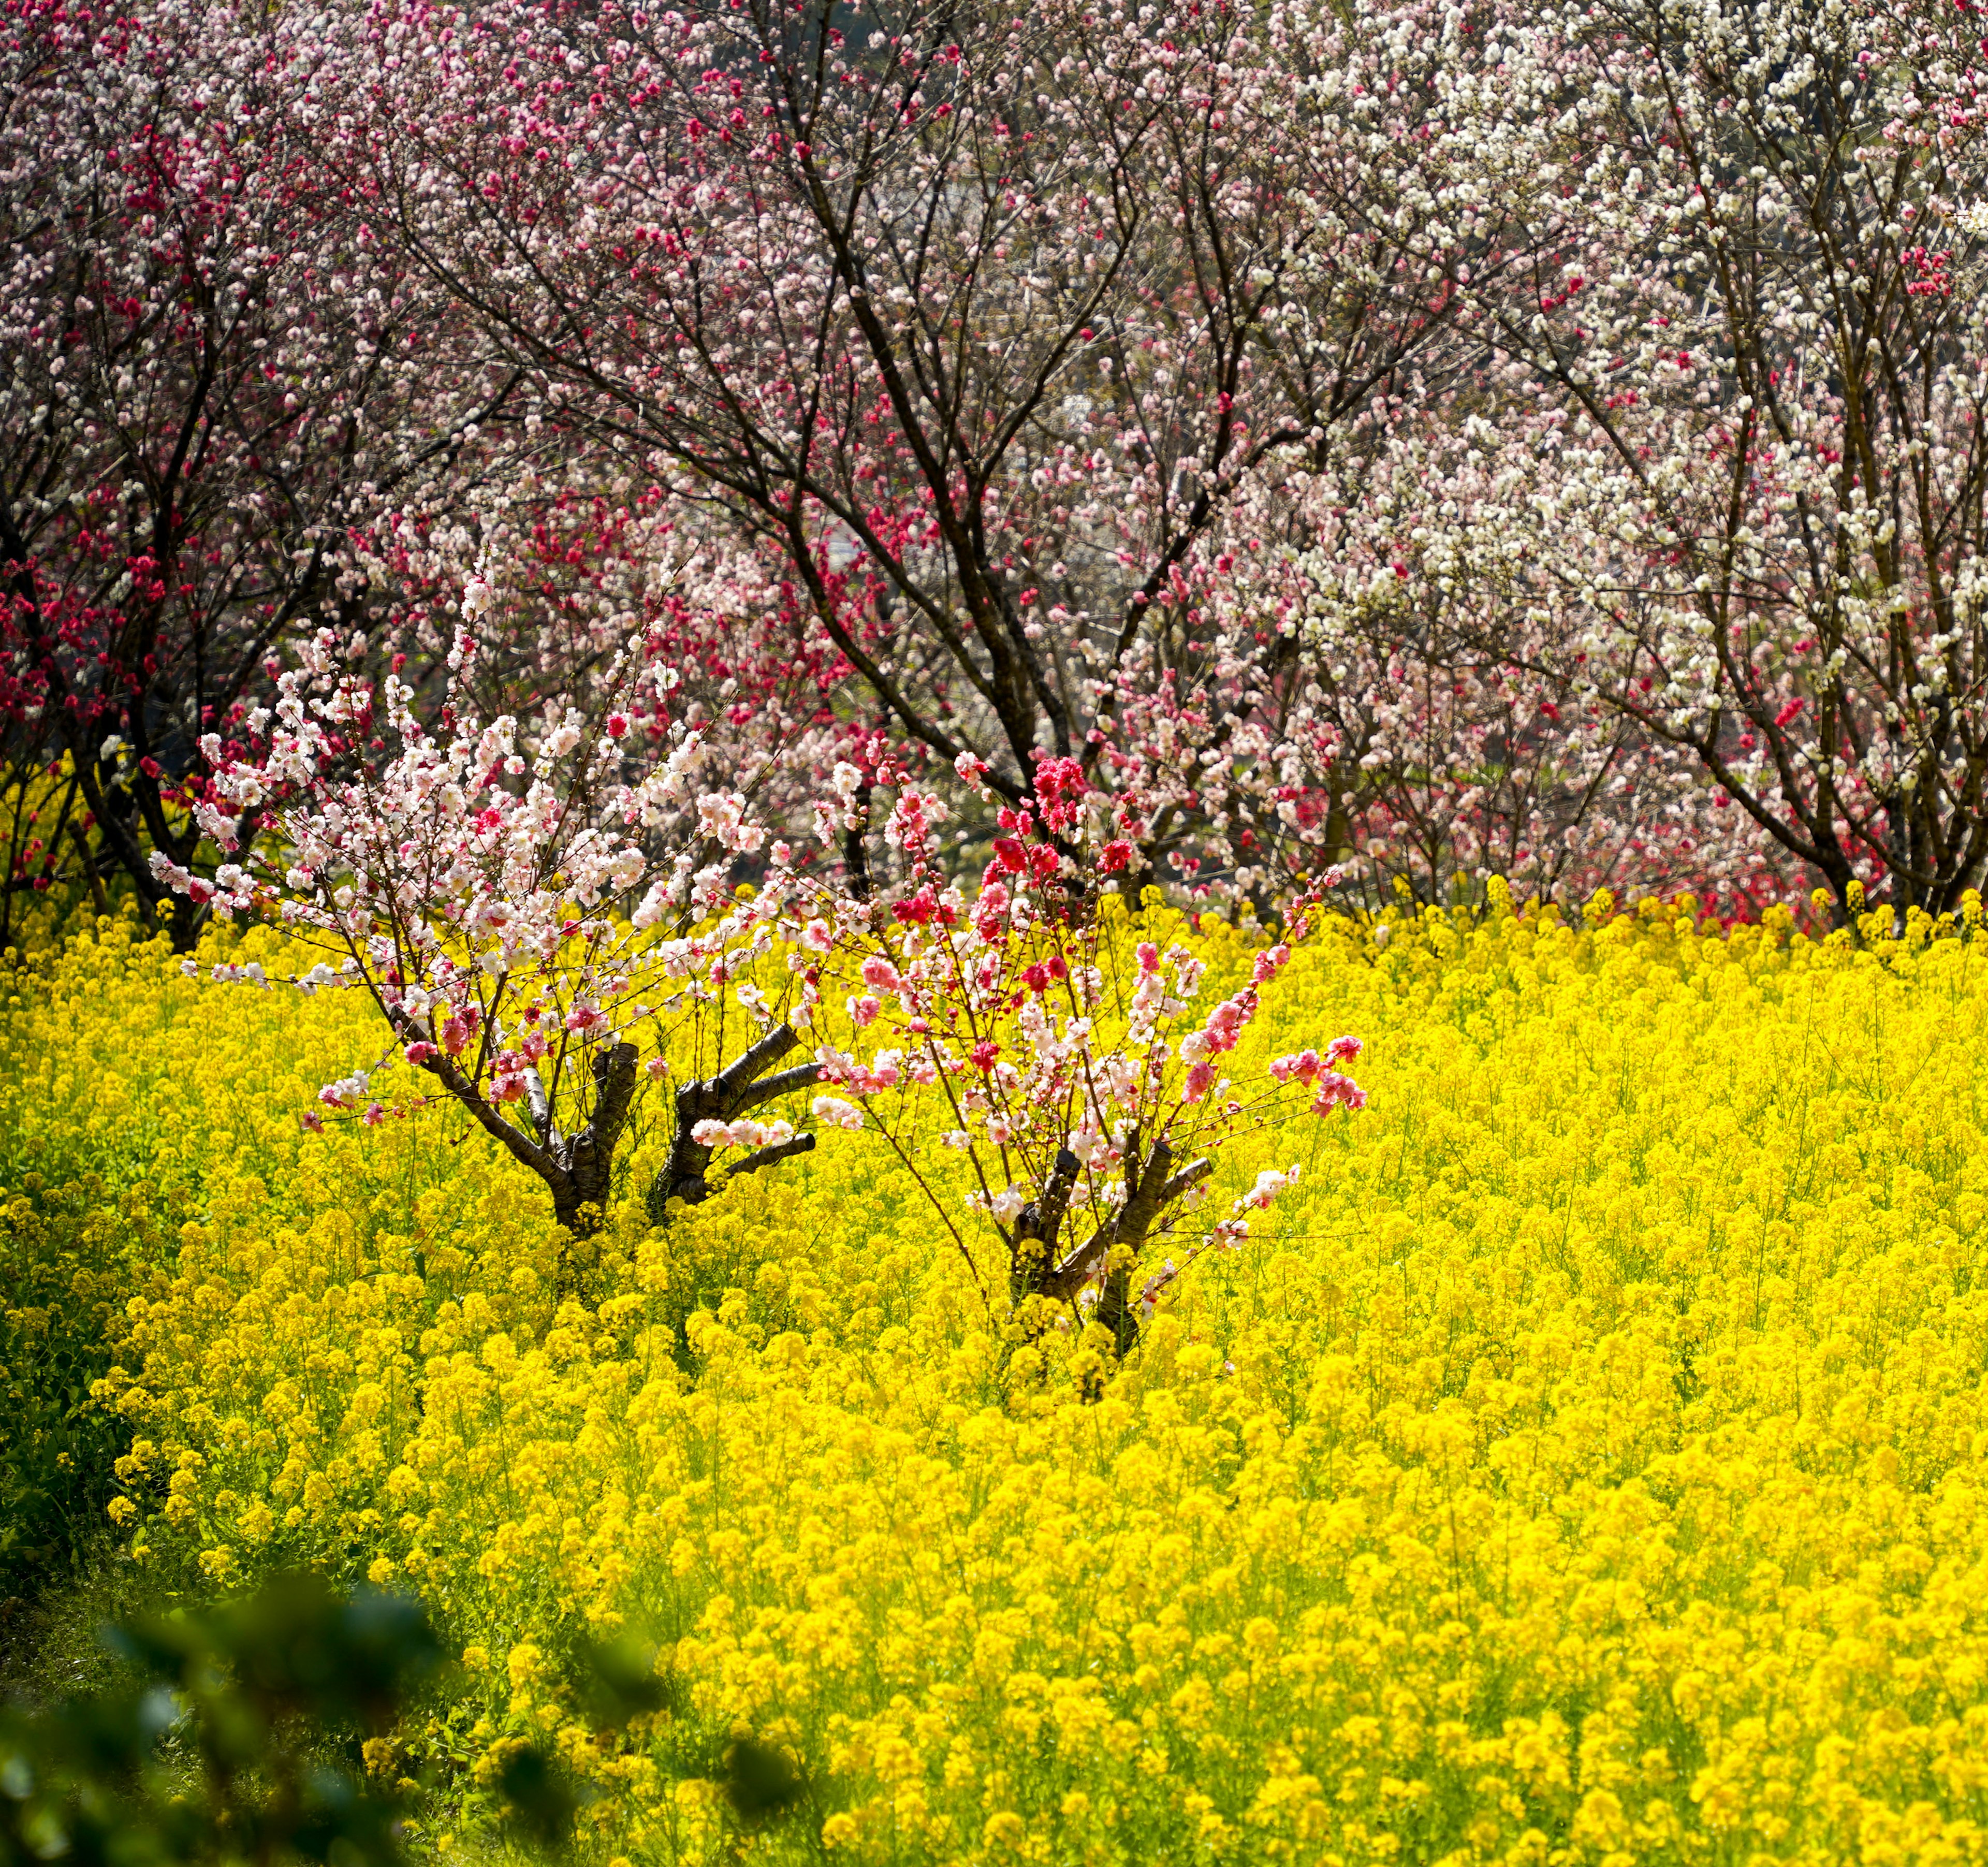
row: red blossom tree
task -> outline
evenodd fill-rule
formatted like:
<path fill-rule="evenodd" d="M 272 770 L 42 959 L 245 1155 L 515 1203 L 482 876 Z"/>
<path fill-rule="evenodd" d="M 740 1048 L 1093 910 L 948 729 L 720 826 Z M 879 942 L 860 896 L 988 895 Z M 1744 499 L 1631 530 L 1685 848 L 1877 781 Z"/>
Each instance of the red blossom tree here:
<path fill-rule="evenodd" d="M 166 901 L 147 857 L 191 860 L 200 835 L 188 810 L 206 783 L 196 742 L 211 731 L 239 750 L 271 651 L 298 631 L 376 630 L 390 610 L 379 528 L 393 515 L 428 528 L 490 463 L 473 437 L 506 412 L 517 383 L 500 369 L 462 366 L 450 345 L 448 308 L 404 254 L 371 242 L 308 185 L 322 129 L 312 104 L 315 73 L 281 32 L 223 7 L 166 0 L 133 12 L 25 0 L 1 19 L 0 314 L 7 336 L 0 410 L 0 709 L 17 769 L 69 754 L 66 822 L 87 835 L 81 860 L 119 870 L 148 904 Z M 201 917 L 181 898 L 172 925 L 184 944 Z"/>

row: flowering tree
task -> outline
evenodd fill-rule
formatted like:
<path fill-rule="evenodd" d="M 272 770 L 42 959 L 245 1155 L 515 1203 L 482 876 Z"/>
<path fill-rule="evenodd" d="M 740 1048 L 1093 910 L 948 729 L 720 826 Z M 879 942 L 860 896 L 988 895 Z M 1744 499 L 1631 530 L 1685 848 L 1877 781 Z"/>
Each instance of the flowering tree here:
<path fill-rule="evenodd" d="M 1458 365 L 1459 282 L 1489 293 L 1523 255 L 1489 199 L 1459 233 L 1439 197 L 1468 167 L 1457 88 L 1488 56 L 1476 22 L 1424 6 L 1185 8 L 1161 19 L 1130 7 L 767 0 L 651 14 L 624 5 L 530 7 L 493 0 L 471 32 L 426 8 L 313 29 L 337 37 L 341 99 L 328 157 L 352 196 L 456 295 L 503 361 L 526 373 L 546 418 L 594 436 L 685 511 L 685 526 L 784 593 L 769 623 L 792 654 L 816 655 L 826 695 L 869 735 L 928 753 L 928 785 L 966 752 L 1009 807 L 1028 797 L 1037 757 L 1073 758 L 1114 796 L 1143 874 L 1266 893 L 1292 868 L 1320 865 L 1366 770 L 1353 755 L 1328 795 L 1310 766 L 1351 750 L 1324 732 L 1286 553 L 1306 538 L 1305 491 L 1364 457 L 1377 404 L 1439 389 Z"/>
<path fill-rule="evenodd" d="M 1184 1208 L 1198 1197 L 1221 1145 L 1281 1114 L 1291 1089 L 1308 1093 L 1314 1114 L 1364 1107 L 1365 1094 L 1341 1068 L 1361 1050 L 1352 1037 L 1274 1061 L 1266 1079 L 1238 1084 L 1222 1067 L 1290 954 L 1281 941 L 1256 955 L 1248 983 L 1206 1010 L 1195 1010 L 1204 964 L 1177 942 L 1165 949 L 1097 883 L 1129 862 L 1131 844 L 1102 834 L 1108 821 L 1073 758 L 1045 763 L 1028 802 L 999 809 L 993 852 L 974 898 L 931 871 L 927 861 L 938 802 L 908 787 L 892 811 L 891 836 L 909 854 L 913 884 L 872 925 L 850 927 L 862 986 L 846 1010 L 871 1058 L 824 1046 L 816 1121 L 877 1132 L 923 1191 L 987 1299 L 1030 1327 L 1073 1301 L 1128 1344 L 1167 1285 L 1205 1249 L 1235 1246 L 1248 1232 L 1247 1209 L 1267 1206 L 1300 1170 L 1266 1171 L 1231 1213 L 1158 1264 L 1141 1262 L 1148 1244 L 1175 1234 Z M 922 1155 L 936 1098 L 945 1104 L 943 1147 L 959 1156 L 959 1174 Z M 997 1243 L 1008 1287 L 998 1294 L 985 1284 L 975 1231 Z M 1089 853 L 1080 863 L 1059 851 L 1073 844 Z"/>
<path fill-rule="evenodd" d="M 1529 36 L 1498 140 L 1530 151 L 1535 184 L 1510 190 L 1539 258 L 1528 306 L 1483 303 L 1500 389 L 1476 437 L 1477 466 L 1432 500 L 1421 569 L 1506 594 L 1479 612 L 1479 641 L 1492 651 L 1573 684 L 1650 746 L 1675 749 L 1695 769 L 1708 850 L 1729 868 L 1817 872 L 1844 908 L 1858 880 L 1884 878 L 1894 904 L 1949 910 L 1988 864 L 1988 643 L 1983 636 L 1983 489 L 1988 487 L 1988 324 L 1980 23 L 1972 5 L 1925 0 L 1895 8 L 1773 4 L 1745 12 L 1669 1 L 1631 10 L 1549 9 Z M 1541 107 L 1549 69 L 1567 108 Z"/>
<path fill-rule="evenodd" d="M 120 870 L 147 901 L 164 901 L 147 852 L 188 863 L 201 835 L 189 808 L 205 783 L 196 743 L 208 732 L 228 742 L 265 679 L 265 661 L 292 634 L 332 622 L 343 636 L 381 621 L 383 583 L 374 530 L 397 507 L 434 518 L 469 480 L 476 428 L 504 412 L 515 375 L 460 364 L 448 346 L 450 315 L 401 252 L 357 237 L 349 218 L 327 214 L 306 184 L 320 133 L 309 101 L 314 76 L 280 28 L 198 0 L 150 0 L 131 16 L 29 0 L 0 21 L 0 82 L 10 102 L 0 128 L 0 265 L 8 366 L 0 378 L 0 725 L 22 763 L 70 755 L 74 824 L 92 837 L 80 860 Z M 173 928 L 184 944 L 201 914 L 182 896 Z"/>
<path fill-rule="evenodd" d="M 1655 735 L 1595 687 L 1582 606 L 1552 587 L 1578 549 L 1565 533 L 1542 524 L 1526 500 L 1557 475 L 1552 456 L 1526 453 L 1514 438 L 1553 434 L 1542 418 L 1496 427 L 1458 397 L 1448 427 L 1426 408 L 1396 414 L 1354 505 L 1319 514 L 1318 543 L 1301 555 L 1309 630 L 1326 690 L 1317 710 L 1372 775 L 1367 787 L 1344 793 L 1350 825 L 1340 839 L 1358 848 L 1366 881 L 1439 900 L 1458 880 L 1501 876 L 1539 895 L 1584 900 L 1600 887 L 1635 894 L 1704 888 L 1733 912 L 1783 898 L 1800 879 L 1793 857 L 1739 829 L 1689 748 Z M 1478 384 L 1479 408 L 1496 384 Z"/>
<path fill-rule="evenodd" d="M 327 624 L 434 716 L 462 583 L 507 569 L 457 686 L 485 719 L 612 704 L 600 682 L 637 621 L 695 681 L 680 714 L 763 774 L 762 816 L 792 821 L 841 768 L 851 776 L 838 851 L 852 890 L 892 885 L 876 836 L 904 786 L 947 797 L 975 851 L 1048 760 L 1076 759 L 1143 881 L 1275 903 L 1334 860 L 1425 895 L 1496 871 L 1544 890 L 1711 884 L 1735 905 L 1815 870 L 1836 892 L 1886 874 L 1896 900 L 1949 905 L 1988 863 L 1976 620 L 1980 479 L 1976 27 L 1949 0 L 1758 13 L 1668 0 L 1630 14 L 1374 0 L 1252 9 L 750 0 L 668 12 L 516 0 L 241 15 L 181 0 L 148 0 L 115 22 L 36 3 L 0 27 L 10 97 L 1 228 L 12 340 L 0 397 L 0 702 L 12 758 L 66 776 L 10 852 L 10 889 L 123 871 L 155 895 L 147 851 L 198 868 L 203 733 L 233 763 L 263 756 L 242 726 L 290 634 Z M 986 766 L 987 800 L 950 777 L 962 755 Z"/>
<path fill-rule="evenodd" d="M 738 1050 L 730 1061 L 677 1090 L 679 1132 L 655 1205 L 702 1196 L 714 1149 L 743 1146 L 730 1170 L 749 1172 L 813 1144 L 783 1121 L 746 1121 L 747 1111 L 813 1081 L 811 1064 L 759 1080 L 806 1023 L 816 995 L 808 929 L 784 913 L 796 884 L 776 844 L 757 895 L 734 894 L 734 864 L 766 851 L 742 791 L 712 784 L 703 734 L 665 715 L 678 675 L 637 631 L 601 676 L 608 709 L 598 721 L 556 704 L 536 720 L 478 717 L 468 701 L 478 638 L 465 625 L 449 656 L 453 682 L 434 732 L 411 711 L 412 689 L 390 674 L 377 683 L 348 666 L 326 631 L 282 677 L 262 756 L 235 759 L 210 736 L 214 794 L 196 806 L 200 827 L 229 854 L 210 883 L 159 852 L 153 860 L 163 884 L 225 915 L 269 906 L 328 957 L 292 983 L 307 991 L 347 984 L 367 992 L 389 1028 L 396 1051 L 547 1185 L 558 1220 L 577 1233 L 597 1227 L 610 1197 L 615 1155 L 644 1084 Z M 361 1068 L 324 1087 L 322 1109 L 376 1123 L 397 1111 Z M 763 986 L 778 929 L 792 932 L 794 964 Z M 252 851 L 235 851 L 235 825 L 252 812 L 271 832 Z M 491 587 L 476 582 L 464 601 L 468 625 L 492 606 Z M 220 966 L 218 977 L 269 983 L 254 963 Z"/>

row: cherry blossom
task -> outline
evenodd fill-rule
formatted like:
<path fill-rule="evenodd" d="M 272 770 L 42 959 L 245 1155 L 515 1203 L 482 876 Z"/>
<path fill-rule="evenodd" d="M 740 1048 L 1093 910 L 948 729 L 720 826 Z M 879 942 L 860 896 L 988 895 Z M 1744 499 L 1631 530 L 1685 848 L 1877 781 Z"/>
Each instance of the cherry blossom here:
<path fill-rule="evenodd" d="M 658 718 L 678 682 L 638 630 L 600 676 L 601 690 L 620 698 L 596 725 L 570 706 L 550 705 L 536 719 L 478 717 L 469 695 L 489 588 L 471 586 L 448 660 L 455 675 L 436 732 L 416 717 L 407 684 L 356 672 L 326 631 L 281 675 L 264 758 L 232 759 L 216 739 L 206 746 L 215 775 L 198 818 L 226 856 L 210 882 L 156 854 L 158 876 L 223 917 L 265 908 L 336 956 L 295 982 L 307 990 L 336 981 L 367 992 L 392 1032 L 398 1060 L 427 1077 L 548 1185 L 560 1222 L 579 1231 L 597 1223 L 611 1190 L 614 1154 L 646 1082 L 675 1077 L 676 1142 L 649 1201 L 659 1220 L 672 1199 L 702 1199 L 715 1148 L 746 1148 L 731 1171 L 750 1171 L 813 1145 L 783 1119 L 744 1119 L 757 1106 L 813 1084 L 814 1065 L 762 1074 L 796 1043 L 819 999 L 805 917 L 788 912 L 797 879 L 776 863 L 764 866 L 757 891 L 734 891 L 738 866 L 761 858 L 768 837 L 740 790 L 722 787 L 701 732 L 678 719 L 636 747 L 604 722 L 633 712 Z M 374 1095 L 369 1071 L 327 1084 L 320 1102 L 348 1111 Z M 269 828 L 252 852 L 235 848 L 235 824 L 253 810 Z"/>
<path fill-rule="evenodd" d="M 1453 597 L 1448 638 L 1558 692 L 1635 758 L 1669 766 L 1671 802 L 1633 810 L 1604 797 L 1601 815 L 1639 862 L 1668 840 L 1665 867 L 1734 906 L 1819 876 L 1845 915 L 1853 885 L 1879 887 L 1895 907 L 1950 912 L 1988 864 L 1982 492 L 1988 481 L 1983 363 L 1988 346 L 1981 22 L 1971 5 L 1813 6 L 1779 0 L 1744 12 L 1692 0 L 1621 15 L 1553 6 L 1536 15 L 1480 134 L 1534 252 L 1529 303 L 1466 289 L 1486 343 L 1486 394 L 1466 421 L 1422 438 L 1410 568 Z"/>
<path fill-rule="evenodd" d="M 387 572 L 377 547 L 394 512 L 418 512 L 428 530 L 448 530 L 485 475 L 511 480 L 518 461 L 498 437 L 516 375 L 448 342 L 450 314 L 405 249 L 370 238 L 315 187 L 314 72 L 286 23 L 194 0 L 155 0 L 120 12 L 26 0 L 0 20 L 0 84 L 10 103 L 0 134 L 0 322 L 8 367 L 0 377 L 0 709 L 12 759 L 61 767 L 42 844 L 76 857 L 102 905 L 100 868 L 118 874 L 149 907 L 172 903 L 148 865 L 152 851 L 185 865 L 201 840 L 191 811 L 207 776 L 197 742 L 209 732 L 245 753 L 246 719 L 266 692 L 266 661 L 293 637 L 330 626 L 343 638 L 384 631 L 407 593 Z M 204 918 L 198 901 L 182 895 L 171 922 L 184 946 Z"/>
<path fill-rule="evenodd" d="M 1428 5 L 1286 5 L 1267 11 L 892 0 L 570 9 L 485 0 L 468 32 L 453 12 L 414 5 L 311 20 L 337 105 L 324 157 L 377 235 L 417 254 L 548 426 L 640 466 L 683 536 L 770 600 L 739 603 L 735 654 L 749 664 L 777 643 L 817 674 L 824 704 L 795 746 L 838 830 L 850 887 L 867 887 L 883 745 L 920 790 L 940 791 L 949 768 L 1008 808 L 1036 797 L 1042 760 L 1071 767 L 1117 811 L 1114 859 L 1145 882 L 1271 906 L 1294 878 L 1317 874 L 1361 840 L 1366 806 L 1413 774 L 1384 762 L 1344 684 L 1364 677 L 1310 643 L 1303 554 L 1368 475 L 1388 410 L 1445 397 L 1481 340 L 1460 322 L 1472 299 L 1522 279 L 1536 235 L 1472 182 L 1476 87 L 1497 84 L 1509 52 L 1475 19 Z M 1526 765 L 1554 794 L 1543 803 L 1512 781 L 1496 803 L 1543 848 L 1585 794 L 1536 746 Z M 1499 691 L 1446 731 L 1480 748 L 1514 706 L 1534 719 L 1539 696 Z M 1476 201 L 1466 235 L 1448 225 L 1458 191 Z"/>

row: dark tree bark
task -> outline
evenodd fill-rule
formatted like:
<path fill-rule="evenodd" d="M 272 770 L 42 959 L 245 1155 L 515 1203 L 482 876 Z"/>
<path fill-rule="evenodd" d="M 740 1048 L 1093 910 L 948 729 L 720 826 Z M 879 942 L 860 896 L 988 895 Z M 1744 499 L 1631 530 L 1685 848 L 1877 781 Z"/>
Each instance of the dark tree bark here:
<path fill-rule="evenodd" d="M 634 1045 L 621 1042 L 596 1055 L 593 1064 L 595 1100 L 592 1118 L 572 1137 L 553 1138 L 551 1148 L 559 1172 L 549 1178 L 558 1221 L 580 1237 L 598 1230 L 610 1189 L 613 1156 L 631 1112 L 637 1080 L 637 1052 Z"/>
<path fill-rule="evenodd" d="M 1172 1148 L 1162 1138 L 1142 1158 L 1137 1128 L 1128 1136 L 1125 1154 L 1126 1199 L 1113 1220 L 1059 1260 L 1046 1250 L 1036 1257 L 1033 1287 L 1041 1295 L 1067 1301 L 1093 1280 L 1103 1280 L 1100 1298 L 1092 1318 L 1111 1331 L 1121 1354 L 1131 1346 L 1138 1333 L 1138 1319 L 1129 1290 L 1132 1270 L 1154 1223 L 1167 1209 L 1212 1172 L 1212 1160 L 1205 1156 L 1173 1172 Z M 1043 1237 L 1053 1249 L 1056 1230 L 1048 1223 L 1053 1208 L 1057 1226 L 1079 1164 L 1067 1151 L 1060 1155 L 1040 1208 L 1025 1208 L 1020 1226 L 1041 1228 L 1023 1236 Z"/>
<path fill-rule="evenodd" d="M 590 1066 L 594 1092 L 591 1116 L 572 1135 L 564 1135 L 553 1125 L 551 1111 L 535 1074 L 531 1080 L 534 1135 L 514 1125 L 485 1098 L 450 1057 L 439 1054 L 423 1066 L 434 1074 L 488 1132 L 544 1182 L 552 1196 L 556 1220 L 578 1238 L 590 1236 L 600 1228 L 610 1192 L 613 1158 L 632 1111 L 637 1079 L 637 1047 L 623 1041 L 595 1054 Z"/>
<path fill-rule="evenodd" d="M 685 1083 L 675 1093 L 675 1128 L 669 1155 L 649 1189 L 646 1202 L 652 1223 L 664 1225 L 670 1202 L 698 1204 L 714 1189 L 708 1181 L 713 1148 L 694 1139 L 695 1126 L 706 1120 L 729 1122 L 767 1102 L 811 1086 L 819 1080 L 819 1066 L 807 1062 L 766 1077 L 765 1072 L 798 1046 L 800 1039 L 784 1023 L 775 1027 L 716 1075 Z M 808 1133 L 753 1152 L 728 1165 L 725 1178 L 732 1178 L 813 1149 L 816 1137 Z"/>

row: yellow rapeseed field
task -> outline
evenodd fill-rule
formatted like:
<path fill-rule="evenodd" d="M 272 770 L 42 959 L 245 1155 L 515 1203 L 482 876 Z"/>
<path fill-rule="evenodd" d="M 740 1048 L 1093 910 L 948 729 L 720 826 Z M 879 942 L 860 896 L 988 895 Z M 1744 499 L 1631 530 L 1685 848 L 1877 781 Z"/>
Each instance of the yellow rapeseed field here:
<path fill-rule="evenodd" d="M 417 1590 L 465 1657 L 450 1702 L 412 1723 L 381 1767 L 451 1767 L 418 1837 L 428 1850 L 476 1848 L 475 1798 L 525 1740 L 549 1741 L 586 1785 L 580 1848 L 600 1861 L 1727 1862 L 1972 1861 L 1988 1854 L 1988 1167 L 1979 1057 L 1988 984 L 1979 918 L 1811 941 L 1782 916 L 1722 935 L 1686 901 L 1621 915 L 1601 898 L 1573 926 L 1543 912 L 1393 912 L 1373 928 L 1332 922 L 1300 951 L 1236 1061 L 1358 1033 L 1369 1110 L 1254 1138 L 1222 1158 L 1211 1212 L 1294 1157 L 1307 1170 L 1240 1251 L 1202 1259 L 1122 1365 L 1081 1333 L 1009 1340 L 883 1154 L 852 1134 L 652 1232 L 634 1196 L 565 1271 L 541 1188 L 441 1116 L 306 1135 L 296 1120 L 320 1082 L 380 1041 L 348 999 L 197 983 L 119 921 L 13 976 L 0 1108 L 11 1199 L 30 1161 L 174 1223 L 129 1305 L 104 1399 L 127 1424 L 117 1517 L 136 1558 L 208 1591 L 296 1560 Z M 719 1794 L 716 1757 L 741 1735 L 788 1754 L 807 1794 L 783 1819 L 743 1825 Z M 630 1720 L 600 1703 L 590 1642 L 653 1652 L 665 1702 Z M 1243 964 L 1252 940 L 1209 922 L 1212 979 Z M 252 933 L 231 954 L 287 969 L 275 935 Z"/>

